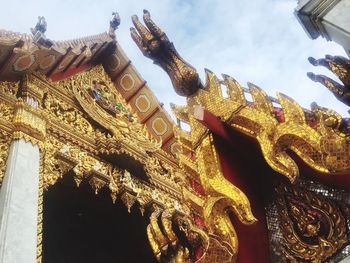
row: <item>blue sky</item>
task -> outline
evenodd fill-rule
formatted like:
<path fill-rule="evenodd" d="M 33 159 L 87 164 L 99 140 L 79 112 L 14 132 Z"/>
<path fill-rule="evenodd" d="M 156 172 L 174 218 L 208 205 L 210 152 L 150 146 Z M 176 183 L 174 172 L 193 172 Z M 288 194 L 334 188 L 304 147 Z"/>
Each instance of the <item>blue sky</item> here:
<path fill-rule="evenodd" d="M 0 18 L 0 29 L 29 33 L 29 29 L 34 26 L 39 15 L 45 16 L 48 24 L 47 36 L 54 40 L 63 40 L 97 34 L 107 30 L 112 11 L 120 12 L 121 24 L 117 32 L 117 38 L 133 63 L 159 99 L 169 110 L 169 103 L 183 104 L 184 100 L 173 92 L 171 83 L 166 74 L 149 60 L 143 57 L 130 37 L 129 28 L 133 25 L 130 18 L 134 13 L 141 17 L 143 8 L 149 10 L 155 22 L 161 26 L 182 56 L 197 69 L 204 81 L 204 68 L 210 69 L 219 76 L 223 73 L 233 76 L 244 86 L 249 81 L 263 88 L 269 95 L 274 96 L 278 90 L 292 97 L 304 107 L 309 108 L 312 101 L 316 101 L 319 105 L 335 109 L 344 116 L 348 116 L 347 107 L 336 100 L 330 92 L 320 85 L 307 79 L 306 72 L 311 71 L 332 76 L 330 72 L 311 66 L 307 60 L 308 56 L 319 58 L 326 54 L 346 56 L 343 49 L 335 43 L 328 42 L 324 39 L 310 40 L 292 13 L 297 4 L 297 0 L 196 0 L 142 0 L 114 0 L 94 1 L 40 0 L 32 1 L 12 0 L 2 4 L 3 8 Z"/>

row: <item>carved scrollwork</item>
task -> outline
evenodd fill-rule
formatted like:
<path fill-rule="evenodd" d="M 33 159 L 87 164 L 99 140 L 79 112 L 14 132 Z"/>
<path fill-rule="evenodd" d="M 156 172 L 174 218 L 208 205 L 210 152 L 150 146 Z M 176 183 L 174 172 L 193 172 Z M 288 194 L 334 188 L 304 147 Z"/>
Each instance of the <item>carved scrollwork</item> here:
<path fill-rule="evenodd" d="M 8 96 L 14 98 L 16 98 L 16 95 L 18 91 L 19 86 L 19 82 L 11 82 L 5 81 L 0 83 L 0 92 L 1 96 Z"/>
<path fill-rule="evenodd" d="M 133 195 L 127 192 L 125 192 L 121 195 L 121 199 L 124 204 L 127 208 L 127 209 L 130 214 L 132 206 L 135 204 L 136 200 L 136 196 Z"/>
<path fill-rule="evenodd" d="M 161 161 L 157 158 L 152 156 L 149 156 L 144 163 L 144 169 L 147 175 L 153 183 L 155 185 L 161 189 L 168 191 L 171 189 L 173 193 L 177 193 L 180 198 L 181 195 L 181 187 L 178 183 L 178 181 L 183 179 L 184 175 L 178 171 L 176 173 L 172 167 Z"/>
<path fill-rule="evenodd" d="M 16 107 L 15 114 L 13 122 L 14 126 L 14 132 L 20 132 L 24 133 L 33 138 L 37 140 L 44 140 L 46 133 L 46 121 L 44 117 L 41 112 L 34 109 L 22 100 L 18 100 L 15 106 Z"/>
<path fill-rule="evenodd" d="M 138 180 L 126 170 L 121 170 L 106 162 L 82 150 L 80 147 L 62 142 L 49 134 L 45 143 L 43 151 L 44 152 L 43 163 L 44 174 L 43 183 L 44 189 L 48 189 L 49 186 L 54 184 L 64 175 L 70 171 L 73 173 L 73 178 L 78 187 L 84 180 L 88 182 L 97 195 L 103 187 L 110 189 L 111 199 L 115 202 L 119 195 L 129 211 L 133 205 L 137 203 L 142 211 L 152 202 L 157 203 L 165 207 L 171 207 L 183 213 L 188 213 L 188 208 L 175 199 L 181 196 L 170 196 L 163 188 L 157 189 L 145 184 L 140 180 Z"/>
<path fill-rule="evenodd" d="M 102 66 L 98 66 L 88 72 L 83 73 L 71 80 L 71 88 L 80 105 L 89 116 L 103 127 L 112 133 L 116 140 L 125 142 L 134 148 L 139 149 L 136 151 L 143 151 L 152 152 L 157 151 L 162 144 L 151 138 L 146 128 L 134 117 L 131 109 L 123 100 L 119 94 L 112 93 L 110 87 L 113 85 L 106 75 Z"/>
<path fill-rule="evenodd" d="M 0 118 L 3 120 L 9 121 L 13 121 L 14 113 L 14 107 L 12 107 L 9 105 L 4 103 L 0 103 Z"/>
<path fill-rule="evenodd" d="M 49 116 L 51 116 L 56 120 L 65 124 L 69 127 L 75 131 L 77 131 L 82 134 L 85 134 L 89 136 L 94 136 L 94 131 L 91 125 L 84 117 L 82 112 L 55 97 L 51 94 L 47 94 L 44 100 L 44 112 Z"/>
<path fill-rule="evenodd" d="M 301 260 L 307 260 L 313 262 L 322 262 L 331 256 L 348 242 L 346 227 L 346 221 L 340 209 L 335 202 L 329 200 L 324 197 L 312 192 L 293 186 L 280 185 L 277 188 L 278 195 L 277 200 L 277 204 L 280 221 L 280 226 L 285 240 L 286 252 L 286 257 L 289 262 L 298 262 Z"/>
<path fill-rule="evenodd" d="M 55 158 L 55 154 L 61 149 L 63 148 L 63 143 L 60 142 L 56 139 L 54 137 L 48 136 L 45 145 L 45 149 L 43 159 L 43 185 L 44 189 L 46 189 L 51 185 L 52 185 L 57 182 L 57 180 L 63 176 L 68 170 L 64 169 L 59 163 L 58 159 Z"/>
<path fill-rule="evenodd" d="M 27 76 L 21 83 L 21 90 L 18 92 L 18 83 L 0 83 L 1 97 L 0 111 L 5 122 L 10 123 L 16 115 L 14 124 L 21 128 L 12 135 L 14 139 L 23 138 L 37 144 L 40 138 L 41 161 L 40 170 L 41 179 L 40 183 L 38 256 L 41 252 L 42 191 L 47 190 L 63 176 L 67 174 L 71 175 L 78 186 L 83 182 L 89 184 L 92 190 L 98 195 L 102 189 L 109 189 L 113 203 L 120 199 L 130 212 L 136 205 L 142 213 L 154 205 L 158 206 L 160 210 L 159 214 L 154 213 L 150 220 L 149 236 L 153 248 L 160 248 L 160 260 L 168 262 L 190 262 L 194 261 L 207 262 L 231 262 L 235 255 L 237 242 L 234 230 L 224 215 L 224 209 L 243 200 L 244 196 L 234 187 L 219 188 L 218 184 L 227 183 L 219 178 L 221 174 L 210 174 L 211 181 L 206 190 L 214 194 L 215 202 L 194 195 L 199 205 L 194 208 L 187 197 L 183 194 L 188 187 L 184 169 L 178 167 L 175 160 L 168 160 L 161 150 L 161 143 L 151 138 L 130 107 L 114 89 L 112 83 L 100 65 L 63 81 L 53 83 L 44 76 Z M 116 162 L 112 164 L 110 157 L 128 154 L 140 163 L 148 177 L 146 182 L 137 177 L 130 171 L 118 168 Z M 197 226 L 192 218 L 194 210 L 203 216 L 198 210 L 205 209 L 208 228 Z M 30 97 L 32 109 L 17 103 L 17 112 L 8 106 L 16 103 L 16 94 L 26 98 Z M 189 67 L 181 70 L 186 82 L 192 82 L 197 79 L 187 75 L 194 73 Z M 238 209 L 248 222 L 249 207 L 243 202 Z M 205 133 L 205 129 L 198 126 L 198 138 Z M 196 174 L 199 168 L 194 164 L 193 170 Z M 0 155 L 0 163 L 5 159 Z M 0 153 L 3 148 L 0 141 Z M 5 103 L 2 109 L 2 98 Z M 193 119 L 194 126 L 198 123 Z M 179 77 L 176 81 L 182 81 Z M 240 195 L 234 199 L 236 194 Z"/>

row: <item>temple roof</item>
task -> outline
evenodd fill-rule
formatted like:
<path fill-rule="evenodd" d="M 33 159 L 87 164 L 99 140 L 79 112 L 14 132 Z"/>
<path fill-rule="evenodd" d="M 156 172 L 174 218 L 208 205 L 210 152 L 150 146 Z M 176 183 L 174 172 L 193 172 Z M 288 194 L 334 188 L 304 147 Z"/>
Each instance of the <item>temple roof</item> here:
<path fill-rule="evenodd" d="M 130 105 L 137 114 L 141 122 L 146 126 L 153 137 L 162 141 L 162 148 L 167 152 L 174 153 L 180 148 L 174 137 L 173 128 L 174 123 L 154 94 L 132 64 L 130 60 L 123 51 L 119 44 L 111 34 L 106 32 L 101 34 L 65 41 L 54 41 L 48 40 L 51 45 L 46 45 L 35 40 L 35 35 L 23 34 L 0 30 L 0 81 L 4 80 L 15 81 L 20 80 L 23 75 L 34 72 L 44 75 L 54 81 L 58 81 L 88 69 L 98 64 L 102 64 L 113 82 L 116 89 Z"/>
<path fill-rule="evenodd" d="M 48 47 L 35 42 L 32 35 L 16 33 L 8 31 L 0 30 L 0 80 L 18 80 L 24 74 L 35 72 L 39 72 L 55 80 L 71 74 L 68 73 L 76 72 L 80 69 L 96 63 L 102 53 L 114 40 L 108 33 L 104 33 L 92 36 L 66 41 L 52 41 L 52 46 Z"/>

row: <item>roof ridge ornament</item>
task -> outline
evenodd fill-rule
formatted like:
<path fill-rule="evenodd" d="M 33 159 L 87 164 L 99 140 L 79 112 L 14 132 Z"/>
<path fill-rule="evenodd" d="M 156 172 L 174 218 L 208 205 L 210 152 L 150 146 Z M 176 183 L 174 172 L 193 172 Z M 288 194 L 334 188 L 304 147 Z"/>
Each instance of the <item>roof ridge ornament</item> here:
<path fill-rule="evenodd" d="M 116 36 L 115 33 L 116 30 L 120 24 L 120 17 L 118 13 L 119 12 L 112 12 L 112 18 L 110 22 L 110 25 L 108 33 L 110 37 L 112 37 L 114 40 Z"/>
<path fill-rule="evenodd" d="M 46 47 L 46 48 L 50 48 L 53 44 L 53 41 L 49 40 L 45 35 L 45 33 L 47 29 L 47 24 L 46 20 L 44 16 L 38 16 L 38 21 L 34 28 L 32 28 L 30 29 L 33 36 L 33 40 L 35 44 L 36 43 Z"/>
<path fill-rule="evenodd" d="M 143 9 L 143 19 L 145 26 L 141 23 L 136 15 L 132 15 L 132 21 L 135 26 L 130 28 L 131 36 L 143 54 L 145 56 L 153 60 L 154 64 L 158 65 L 169 75 L 176 93 L 182 96 L 188 97 L 194 95 L 198 90 L 203 88 L 202 84 L 196 69 L 187 62 L 179 55 L 172 42 L 168 38 L 166 34 L 155 24 L 151 18 L 149 11 Z"/>

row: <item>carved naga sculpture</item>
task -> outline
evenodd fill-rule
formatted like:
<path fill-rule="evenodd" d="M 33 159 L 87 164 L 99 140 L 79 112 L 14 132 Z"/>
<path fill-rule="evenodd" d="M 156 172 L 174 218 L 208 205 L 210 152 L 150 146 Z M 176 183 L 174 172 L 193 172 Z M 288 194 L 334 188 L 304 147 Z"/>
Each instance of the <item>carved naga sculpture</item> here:
<path fill-rule="evenodd" d="M 177 93 L 182 96 L 189 96 L 194 94 L 198 89 L 202 87 L 197 71 L 192 66 L 182 59 L 180 55 L 177 52 L 172 42 L 170 42 L 166 34 L 151 20 L 150 13 L 146 10 L 144 10 L 143 19 L 147 27 L 141 24 L 136 15 L 132 16 L 132 21 L 135 27 L 130 29 L 132 38 L 145 56 L 151 59 L 158 65 L 165 70 L 171 79 L 173 85 Z"/>
<path fill-rule="evenodd" d="M 165 70 L 173 80 L 179 75 L 187 77 L 177 78 L 173 85 L 179 94 L 189 94 L 186 107 L 173 106 L 174 113 L 181 121 L 188 122 L 192 128 L 190 136 L 192 140 L 200 138 L 206 127 L 199 127 L 193 110 L 199 106 L 210 112 L 239 131 L 255 138 L 259 143 L 265 159 L 271 168 L 284 175 L 294 182 L 299 175 L 299 170 L 297 164 L 288 154 L 288 150 L 295 152 L 303 161 L 314 169 L 322 173 L 345 174 L 350 172 L 350 157 L 349 139 L 347 135 L 347 125 L 337 112 L 313 105 L 311 111 L 302 108 L 294 100 L 279 92 L 276 99 L 269 97 L 265 92 L 255 85 L 248 83 L 248 89 L 241 87 L 239 83 L 231 77 L 223 74 L 223 81 L 219 80 L 212 72 L 206 70 L 207 82 L 202 88 L 198 75 L 193 68 L 180 57 L 166 36 L 154 23 L 150 17 L 149 12 L 144 11 L 144 21 L 148 28 L 144 27 L 138 20 L 136 16 L 132 17 L 139 34 L 131 28 L 131 35 L 144 54 Z M 350 81 L 350 62 L 347 58 L 328 56 L 324 59 L 316 60 L 312 58 L 308 59 L 315 65 L 323 65 L 335 73 L 343 83 L 342 85 L 327 77 L 308 73 L 308 76 L 314 80 L 323 84 L 333 92 L 337 98 L 346 104 L 350 105 L 349 93 Z M 221 84 L 227 87 L 228 98 L 222 97 Z M 252 103 L 246 99 L 244 93 L 250 93 L 253 99 Z M 340 145 L 336 148 L 327 147 L 329 143 Z M 177 131 L 182 136 L 186 136 L 185 131 Z M 193 141 L 195 147 L 199 141 Z M 169 63 L 173 61 L 178 63 Z"/>
<path fill-rule="evenodd" d="M 178 127 L 173 128 L 175 135 L 182 148 L 182 153 L 178 154 L 180 165 L 191 177 L 197 178 L 207 197 L 200 202 L 190 195 L 183 195 L 191 202 L 201 207 L 201 215 L 205 222 L 209 243 L 202 257 L 198 262 L 235 262 L 238 250 L 238 243 L 237 236 L 231 222 L 226 213 L 228 209 L 233 211 L 242 223 L 248 225 L 253 224 L 256 220 L 251 211 L 249 200 L 242 191 L 226 180 L 222 173 L 212 137 L 205 126 L 201 124 L 203 117 L 203 110 L 208 111 L 237 130 L 256 139 L 260 145 L 264 158 L 272 169 L 287 177 L 293 183 L 299 175 L 298 167 L 287 151 L 292 151 L 316 171 L 326 174 L 342 174 L 350 172 L 350 140 L 344 125 L 344 121 L 339 114 L 331 110 L 313 104 L 311 111 L 302 108 L 293 100 L 284 94 L 277 94 L 277 99 L 269 97 L 265 92 L 255 85 L 248 83 L 248 89 L 241 87 L 239 83 L 230 76 L 223 75 L 223 81 L 219 80 L 211 71 L 206 71 L 207 82 L 203 87 L 195 69 L 189 64 L 183 60 L 165 34 L 152 20 L 148 11 L 144 10 L 143 20 L 146 26 L 142 25 L 136 16 L 131 17 L 135 28 L 131 28 L 131 36 L 144 55 L 152 60 L 167 72 L 177 93 L 187 97 L 187 106 L 172 106 L 175 116 L 180 120 L 189 124 L 192 132 L 187 132 Z M 344 58 L 327 56 L 325 59 L 316 60 L 312 58 L 309 59 L 312 64 L 325 66 L 339 76 L 343 86 L 327 77 L 307 73 L 310 78 L 321 83 L 331 90 L 339 100 L 350 106 L 350 61 Z M 215 258 L 213 251 L 227 251 L 228 256 L 219 259 Z M 226 86 L 229 98 L 222 96 L 221 85 Z M 243 93 L 250 93 L 254 101 L 248 101 Z M 318 229 L 317 222 L 310 225 L 313 231 Z M 302 211 L 295 208 L 295 216 Z M 182 262 L 187 262 L 187 256 L 183 256 Z M 154 250 L 156 255 L 162 251 Z M 216 242 L 216 249 L 211 249 Z"/>
<path fill-rule="evenodd" d="M 197 147 L 191 149 L 196 156 L 197 162 L 188 161 L 193 165 L 180 160 L 180 165 L 186 170 L 190 169 L 193 174 L 197 177 L 207 194 L 202 203 L 192 196 L 187 198 L 189 202 L 197 203 L 201 207 L 200 212 L 201 216 L 205 221 L 206 231 L 202 231 L 192 223 L 188 219 L 186 225 L 191 226 L 191 229 L 199 229 L 199 230 L 189 235 L 187 230 L 185 235 L 189 243 L 193 243 L 193 236 L 200 236 L 202 246 L 204 250 L 203 255 L 197 258 L 195 262 L 230 262 L 235 261 L 238 248 L 237 236 L 228 216 L 227 209 L 232 210 L 243 224 L 249 225 L 255 223 L 256 219 L 253 215 L 250 206 L 249 200 L 243 192 L 225 179 L 220 170 L 218 161 L 215 150 L 212 145 L 212 138 L 207 134 L 201 140 L 193 139 L 198 142 Z M 180 95 L 190 97 L 195 100 L 199 90 L 204 88 L 195 69 L 181 58 L 175 49 L 173 45 L 159 27 L 151 20 L 149 12 L 145 10 L 143 18 L 147 28 L 140 23 L 136 15 L 131 17 L 136 29 L 131 28 L 131 35 L 134 40 L 144 55 L 152 59 L 154 63 L 160 65 L 169 75 L 176 91 Z M 182 259 L 177 258 L 177 262 L 188 262 L 188 256 L 186 250 L 180 249 L 176 256 L 181 255 Z M 160 255 L 167 253 L 161 249 L 157 249 L 152 245 L 154 251 L 158 259 L 165 258 Z M 149 234 L 150 244 L 154 243 L 155 238 Z M 199 132 L 204 130 L 199 128 L 193 133 Z"/>

